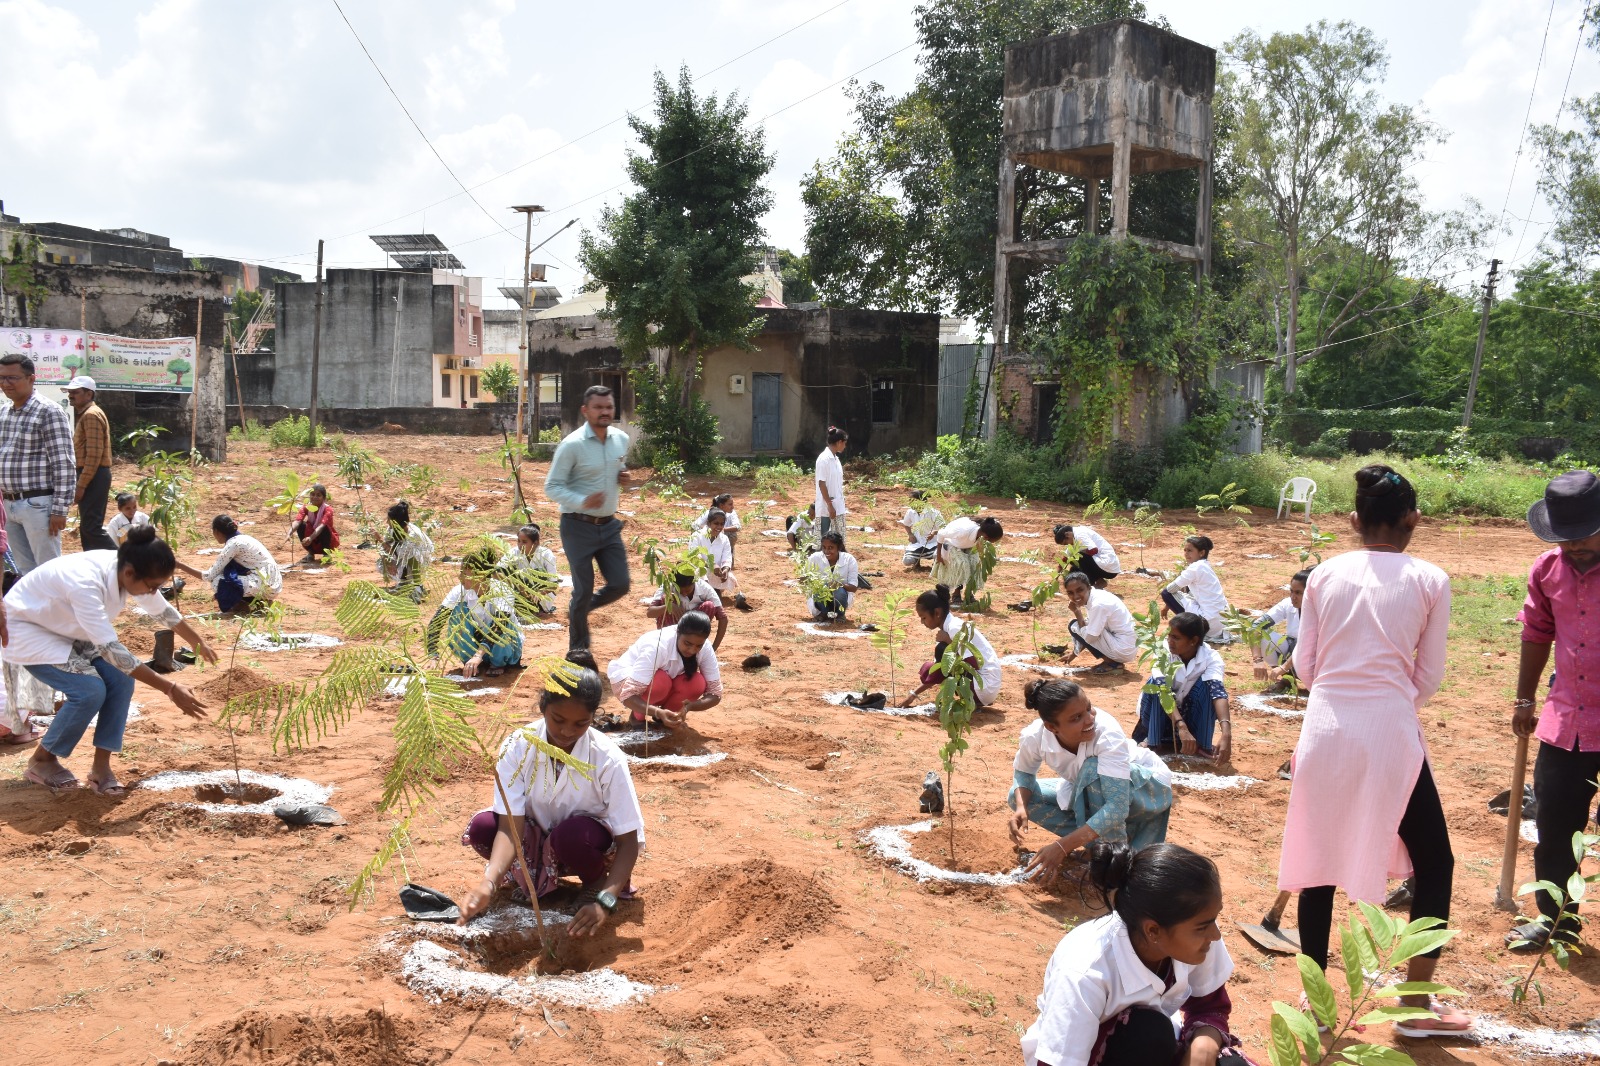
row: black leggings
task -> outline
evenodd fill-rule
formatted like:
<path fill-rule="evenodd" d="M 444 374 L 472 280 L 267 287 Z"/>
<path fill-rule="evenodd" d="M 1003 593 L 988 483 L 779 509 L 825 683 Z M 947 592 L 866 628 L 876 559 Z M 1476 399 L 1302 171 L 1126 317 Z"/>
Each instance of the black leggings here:
<path fill-rule="evenodd" d="M 1159 1010 L 1142 1007 L 1129 1009 L 1127 1021 L 1115 1027 L 1107 1037 L 1100 1066 L 1164 1066 L 1175 1061 L 1181 1049 L 1171 1019 Z M 1224 1048 L 1217 1059 L 1218 1066 L 1246 1066 L 1247 1061 L 1234 1048 Z"/>
<path fill-rule="evenodd" d="M 1409 855 L 1414 871 L 1413 892 L 1409 918 L 1434 917 L 1448 922 L 1453 882 L 1454 859 L 1442 806 L 1429 764 L 1425 760 L 1397 832 Z M 1322 886 L 1301 890 L 1298 902 L 1298 919 L 1302 953 L 1314 960 L 1321 968 L 1326 969 L 1332 923 L 1335 886 Z M 1438 958 L 1441 950 L 1436 948 L 1423 957 Z"/>

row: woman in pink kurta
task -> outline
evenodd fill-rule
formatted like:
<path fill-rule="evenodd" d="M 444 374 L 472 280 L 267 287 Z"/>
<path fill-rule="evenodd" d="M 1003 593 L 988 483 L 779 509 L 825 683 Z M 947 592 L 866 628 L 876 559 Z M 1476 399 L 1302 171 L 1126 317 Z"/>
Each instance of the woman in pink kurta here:
<path fill-rule="evenodd" d="M 1311 692 L 1297 749 L 1279 872 L 1280 889 L 1300 891 L 1298 914 L 1302 952 L 1326 968 L 1336 886 L 1353 901 L 1381 902 L 1388 877 L 1414 877 L 1412 916 L 1448 920 L 1454 865 L 1448 832 L 1418 719 L 1418 710 L 1437 690 L 1443 677 L 1450 606 L 1449 578 L 1439 567 L 1404 553 L 1420 517 L 1412 484 L 1387 466 L 1372 465 L 1357 472 L 1356 511 L 1351 521 L 1364 549 L 1336 557 L 1312 571 L 1305 592 L 1293 667 Z M 1430 1036 L 1471 1028 L 1466 1016 L 1421 995 L 1406 1002 L 1436 1011 L 1441 1017 L 1403 1023 L 1405 1035 Z M 1409 980 L 1430 980 L 1438 951 L 1410 960 Z"/>

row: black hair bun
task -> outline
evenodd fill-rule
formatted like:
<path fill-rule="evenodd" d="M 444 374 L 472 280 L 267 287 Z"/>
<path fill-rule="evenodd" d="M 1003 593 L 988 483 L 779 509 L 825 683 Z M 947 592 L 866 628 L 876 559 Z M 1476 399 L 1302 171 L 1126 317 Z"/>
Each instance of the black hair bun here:
<path fill-rule="evenodd" d="M 157 530 L 152 524 L 143 524 L 131 527 L 125 535 L 125 542 L 136 545 L 149 543 L 157 540 Z"/>
<path fill-rule="evenodd" d="M 1034 679 L 1026 683 L 1024 688 L 1025 708 L 1032 710 L 1038 710 L 1038 694 L 1040 690 L 1047 682 L 1043 679 Z"/>

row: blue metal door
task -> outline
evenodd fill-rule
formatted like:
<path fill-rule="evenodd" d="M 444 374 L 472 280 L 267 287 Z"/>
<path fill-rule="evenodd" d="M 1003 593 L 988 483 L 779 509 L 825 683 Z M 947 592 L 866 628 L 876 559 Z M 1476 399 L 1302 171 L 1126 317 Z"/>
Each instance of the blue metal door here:
<path fill-rule="evenodd" d="M 782 446 L 781 419 L 782 374 L 754 373 L 752 381 L 752 413 L 751 449 L 756 452 L 781 450 Z"/>

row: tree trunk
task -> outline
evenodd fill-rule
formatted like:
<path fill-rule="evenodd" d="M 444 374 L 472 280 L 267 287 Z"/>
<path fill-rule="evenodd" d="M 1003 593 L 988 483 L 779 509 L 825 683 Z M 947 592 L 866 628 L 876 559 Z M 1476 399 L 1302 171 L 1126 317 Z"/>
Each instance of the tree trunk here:
<path fill-rule="evenodd" d="M 1285 327 L 1285 348 L 1286 354 L 1284 387 L 1286 396 L 1293 396 L 1296 391 L 1297 367 L 1297 330 L 1300 295 L 1298 288 L 1299 282 L 1298 271 L 1292 264 L 1288 270 L 1289 302 L 1287 320 Z"/>

